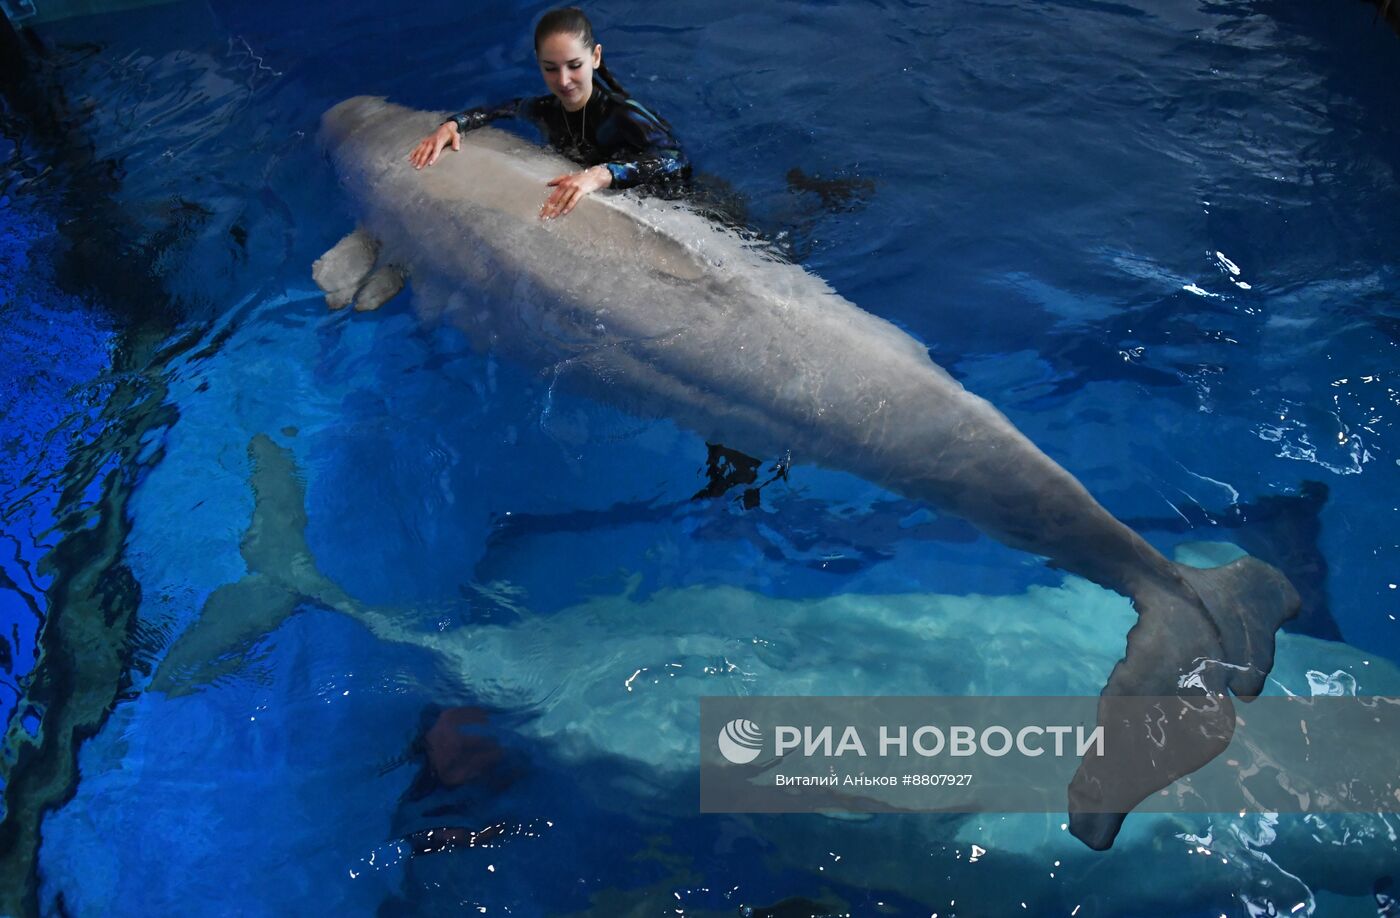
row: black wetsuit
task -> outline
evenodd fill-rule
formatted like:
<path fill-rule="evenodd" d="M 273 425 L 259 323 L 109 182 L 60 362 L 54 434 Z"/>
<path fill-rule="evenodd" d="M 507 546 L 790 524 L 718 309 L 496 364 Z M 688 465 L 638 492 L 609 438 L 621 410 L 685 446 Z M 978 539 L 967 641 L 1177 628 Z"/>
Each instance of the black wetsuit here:
<path fill-rule="evenodd" d="M 676 188 L 690 177 L 690 164 L 666 122 L 633 99 L 613 91 L 603 80 L 595 78 L 588 103 L 578 112 L 568 112 L 554 95 L 517 99 L 498 105 L 467 109 L 448 118 L 463 132 L 509 116 L 524 118 L 541 127 L 551 147 L 583 166 L 605 165 L 612 175 L 611 187 L 619 189 L 646 186 L 659 190 Z"/>

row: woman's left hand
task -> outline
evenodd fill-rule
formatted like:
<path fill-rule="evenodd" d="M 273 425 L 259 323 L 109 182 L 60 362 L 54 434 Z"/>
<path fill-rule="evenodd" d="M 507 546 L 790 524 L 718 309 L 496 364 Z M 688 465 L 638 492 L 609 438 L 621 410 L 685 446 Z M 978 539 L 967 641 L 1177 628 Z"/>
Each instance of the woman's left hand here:
<path fill-rule="evenodd" d="M 541 219 L 550 219 L 566 215 L 571 212 L 584 195 L 596 190 L 609 187 L 612 181 L 612 173 L 602 165 L 589 168 L 582 171 L 557 177 L 546 184 L 555 189 L 543 206 L 539 215 Z"/>

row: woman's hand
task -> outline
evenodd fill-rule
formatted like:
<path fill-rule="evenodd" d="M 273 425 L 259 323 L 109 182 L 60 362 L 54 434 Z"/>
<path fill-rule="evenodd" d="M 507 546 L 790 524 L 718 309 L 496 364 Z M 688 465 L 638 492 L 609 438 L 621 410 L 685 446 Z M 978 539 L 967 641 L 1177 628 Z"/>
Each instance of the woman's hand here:
<path fill-rule="evenodd" d="M 609 187 L 612 181 L 612 173 L 602 165 L 589 168 L 582 171 L 557 177 L 546 183 L 555 189 L 543 206 L 539 215 L 541 219 L 550 219 L 563 216 L 571 212 L 584 195 L 596 190 Z"/>
<path fill-rule="evenodd" d="M 409 155 L 410 162 L 417 169 L 433 165 L 437 160 L 442 150 L 450 144 L 454 151 L 460 150 L 460 134 L 455 122 L 446 121 L 436 131 L 425 137 Z"/>

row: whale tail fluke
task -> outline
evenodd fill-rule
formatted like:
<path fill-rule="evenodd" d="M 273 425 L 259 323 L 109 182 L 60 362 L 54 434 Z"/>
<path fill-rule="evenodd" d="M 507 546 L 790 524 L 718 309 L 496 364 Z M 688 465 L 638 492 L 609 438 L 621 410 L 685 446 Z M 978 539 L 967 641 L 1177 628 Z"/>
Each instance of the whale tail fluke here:
<path fill-rule="evenodd" d="M 1212 568 L 1198 568 L 1177 564 L 1177 571 L 1195 591 L 1205 605 L 1220 634 L 1228 674 L 1227 683 L 1232 692 L 1246 702 L 1254 700 L 1263 690 L 1265 681 L 1273 666 L 1276 634 L 1283 624 L 1297 615 L 1301 606 L 1300 596 L 1285 576 L 1275 568 L 1247 555 L 1228 564 Z"/>
<path fill-rule="evenodd" d="M 174 695 L 187 694 L 241 669 L 260 640 L 274 631 L 301 606 L 311 604 L 329 608 L 349 607 L 351 600 L 318 570 L 306 539 L 305 489 L 291 451 L 260 432 L 250 440 L 248 452 L 251 468 L 250 486 L 254 497 L 253 515 L 239 547 L 248 572 L 242 579 L 223 585 L 209 595 L 197 619 L 172 643 L 154 673 L 148 689 Z"/>
<path fill-rule="evenodd" d="M 1246 557 L 1210 570 L 1176 565 L 1184 584 L 1153 584 L 1133 596 L 1140 619 L 1129 632 L 1126 655 L 1114 668 L 1099 700 L 1098 723 L 1104 734 L 1104 754 L 1084 757 L 1069 788 L 1070 832 L 1094 850 L 1110 848 L 1128 812 L 1148 797 L 1204 766 L 1227 748 L 1235 730 L 1235 709 L 1226 689 L 1248 702 L 1258 696 L 1273 665 L 1276 631 L 1299 610 L 1300 597 L 1281 573 L 1256 559 Z"/>
<path fill-rule="evenodd" d="M 258 641 L 273 631 L 293 612 L 301 598 L 274 579 L 256 573 L 216 589 L 206 602 L 199 619 L 174 642 L 160 662 L 148 687 L 150 691 L 163 692 L 173 697 L 193 692 L 241 669 Z"/>

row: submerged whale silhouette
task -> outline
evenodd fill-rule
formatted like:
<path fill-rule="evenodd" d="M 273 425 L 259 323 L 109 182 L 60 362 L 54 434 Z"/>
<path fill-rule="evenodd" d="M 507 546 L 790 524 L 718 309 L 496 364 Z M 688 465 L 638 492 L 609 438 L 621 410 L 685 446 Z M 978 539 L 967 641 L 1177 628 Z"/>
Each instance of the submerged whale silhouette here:
<path fill-rule="evenodd" d="M 637 832 L 693 815 L 699 697 L 729 691 L 801 695 L 841 670 L 854 693 L 955 694 L 968 683 L 1004 685 L 1008 694 L 1091 693 L 1120 651 L 1114 644 L 1134 618 L 1128 603 L 1077 578 L 1007 596 L 841 595 L 794 602 L 723 585 L 593 597 L 550 616 L 523 613 L 508 623 L 440 627 L 435 609 L 376 607 L 353 599 L 322 571 L 307 539 L 307 487 L 315 472 L 298 467 L 291 448 L 260 434 L 248 446 L 252 508 L 240 545 L 247 573 L 213 592 L 199 617 L 164 654 L 148 690 L 172 696 L 204 690 L 209 680 L 256 659 L 282 658 L 263 677 L 303 679 L 297 660 L 345 630 L 333 620 L 277 631 L 292 609 L 339 611 L 383 644 L 414 648 L 409 658 L 387 653 L 380 677 L 413 694 L 447 692 L 435 700 L 510 713 L 496 734 L 511 749 L 525 750 L 530 768 L 554 774 L 590 806 L 638 819 Z M 1358 895 L 1379 875 L 1400 873 L 1400 847 L 1390 814 L 1183 815 L 1144 812 L 1129 819 L 1111 852 L 1090 852 L 1061 831 L 1061 818 L 1044 814 L 965 815 L 711 817 L 697 831 L 713 834 L 715 856 L 732 859 L 763 851 L 769 870 L 827 885 L 885 891 L 939 910 L 951 899 L 979 914 L 1013 914 L 1024 900 L 1034 912 L 1069 914 L 1076 904 L 1091 903 L 1101 916 L 1204 913 L 1205 904 L 1263 900 L 1281 914 L 1316 890 Z M 57 839 L 94 836 L 93 827 L 140 826 L 151 802 L 199 805 L 207 791 L 182 779 L 187 750 L 158 755 L 169 731 L 150 731 L 146 718 L 206 724 L 212 709 L 237 722 L 253 683 L 237 679 L 206 700 L 130 704 L 123 735 L 148 738 L 144 746 L 118 742 L 91 746 L 93 780 L 55 830 Z M 1268 693 L 1400 695 L 1400 668 L 1344 644 L 1282 634 Z M 467 822 L 465 828 L 437 823 L 435 830 L 400 840 L 416 855 L 475 846 L 501 829 Z M 1393 774 L 1394 758 L 1382 737 L 1323 749 L 1367 763 L 1356 774 Z M 363 793 L 366 762 L 328 783 L 323 771 L 292 775 L 317 794 Z M 1289 746 L 1240 746 L 1237 736 L 1230 753 L 1242 752 L 1241 767 L 1284 761 Z M 216 838 L 199 836 L 179 850 L 189 864 L 227 856 Z M 890 851 L 933 852 L 949 869 L 917 870 Z M 995 852 L 983 871 L 955 869 L 973 843 Z M 1196 546 L 1179 557 L 1197 564 L 1236 555 L 1224 546 Z M 1323 789 L 1278 772 L 1295 793 L 1314 794 Z M 68 861 L 88 864 L 92 852 L 65 845 Z M 385 800 L 403 790 L 402 774 L 380 787 Z M 735 665 L 717 674 L 704 665 L 722 659 Z M 122 853 L 103 850 L 109 867 L 120 867 Z M 1196 856 L 1202 844 L 1227 861 Z M 1064 871 L 1041 869 L 1061 859 Z M 454 599 L 443 612 L 463 610 Z"/>
<path fill-rule="evenodd" d="M 608 809 L 669 815 L 693 811 L 699 697 L 725 691 L 803 694 L 841 670 L 852 693 L 871 696 L 896 690 L 947 696 L 970 684 L 1003 686 L 1008 694 L 1089 693 L 1117 656 L 1116 640 L 1134 617 L 1129 605 L 1076 577 L 1009 596 L 843 595 L 800 601 L 776 599 L 729 586 L 661 590 L 642 600 L 627 594 L 596 597 L 546 617 L 523 612 L 508 624 L 473 624 L 442 630 L 432 609 L 368 605 L 349 595 L 322 570 L 307 540 L 306 476 L 288 448 L 259 433 L 247 448 L 253 508 L 239 548 L 248 573 L 211 593 L 199 617 L 165 653 L 148 689 L 173 696 L 196 690 L 262 655 L 284 619 L 298 609 L 334 610 L 357 622 L 379 641 L 427 651 L 433 667 L 465 690 L 453 700 L 526 715 L 509 730 L 566 771 L 590 777 L 600 761 L 621 784 L 581 776 L 576 790 Z M 1282 914 L 1317 888 L 1356 895 L 1376 876 L 1400 870 L 1395 833 L 1386 814 L 1204 815 L 1144 813 L 1128 822 L 1109 853 L 1091 853 L 1056 829 L 1060 819 L 1037 814 L 841 818 L 791 816 L 723 819 L 710 824 L 722 837 L 739 827 L 778 860 L 773 869 L 795 869 L 826 882 L 842 869 L 846 883 L 895 891 L 922 903 L 977 902 L 984 913 L 1008 914 L 1023 900 L 1068 913 L 1089 890 L 1108 914 L 1192 914 L 1210 901 L 1261 899 Z M 1283 635 L 1269 694 L 1400 694 L 1400 669 L 1343 644 Z M 890 848 L 947 852 L 975 843 L 997 852 L 996 871 L 908 871 L 889 860 Z M 482 830 L 438 828 L 430 836 L 407 838 L 415 854 L 457 848 L 483 838 Z M 1393 773 L 1391 748 L 1375 737 L 1342 748 L 1364 765 L 1356 773 Z M 1240 744 L 1241 775 L 1286 759 L 1288 746 Z M 1237 555 L 1227 545 L 1196 545 L 1179 556 L 1197 566 Z M 1324 790 L 1298 774 L 1277 774 L 1292 792 L 1312 796 Z M 118 794 L 112 808 L 141 807 L 144 796 Z M 282 640 L 319 642 L 323 625 Z M 1194 855 L 1205 844 L 1231 865 Z M 1064 874 L 1039 869 L 1063 857 Z M 166 799 L 160 776 L 146 790 Z M 732 665 L 712 673 L 705 664 L 722 659 Z M 120 744 L 106 751 L 120 760 L 128 751 Z M 1144 858 L 1163 868 L 1142 875 Z M 116 759 L 102 773 L 121 774 Z M 825 855 L 845 851 L 838 865 Z"/>
<path fill-rule="evenodd" d="M 590 395 L 639 413 L 668 416 L 706 438 L 756 456 L 790 450 L 795 461 L 843 470 L 961 517 L 992 537 L 1130 598 L 1140 616 L 1104 689 L 1099 718 L 1108 733 L 1108 756 L 1084 760 L 1069 790 L 1070 831 L 1096 850 L 1111 846 L 1126 813 L 1102 812 L 1104 799 L 1139 801 L 1213 758 L 1228 745 L 1235 721 L 1226 688 L 1248 701 L 1260 692 L 1273 661 L 1275 630 L 1298 611 L 1298 595 L 1278 570 L 1249 557 L 1207 571 L 1174 564 L 1104 509 L 1077 480 L 1022 435 L 1003 414 L 932 362 L 923 346 L 892 324 L 852 305 L 819 279 L 680 204 L 650 201 L 627 194 L 592 194 L 565 218 L 543 223 L 537 217 L 545 181 L 572 166 L 565 159 L 489 127 L 466 134 L 461 149 L 421 172 L 410 167 L 405 152 L 443 118 L 365 96 L 339 103 L 323 115 L 322 140 L 360 215 L 360 227 L 316 263 L 314 274 L 331 304 L 372 308 L 399 289 L 402 268 L 414 279 L 416 306 L 429 317 L 453 320 L 483 346 L 535 366 Z M 1112 696 L 1180 697 L 1180 709 L 1162 718 L 1156 738 L 1105 705 Z"/>

